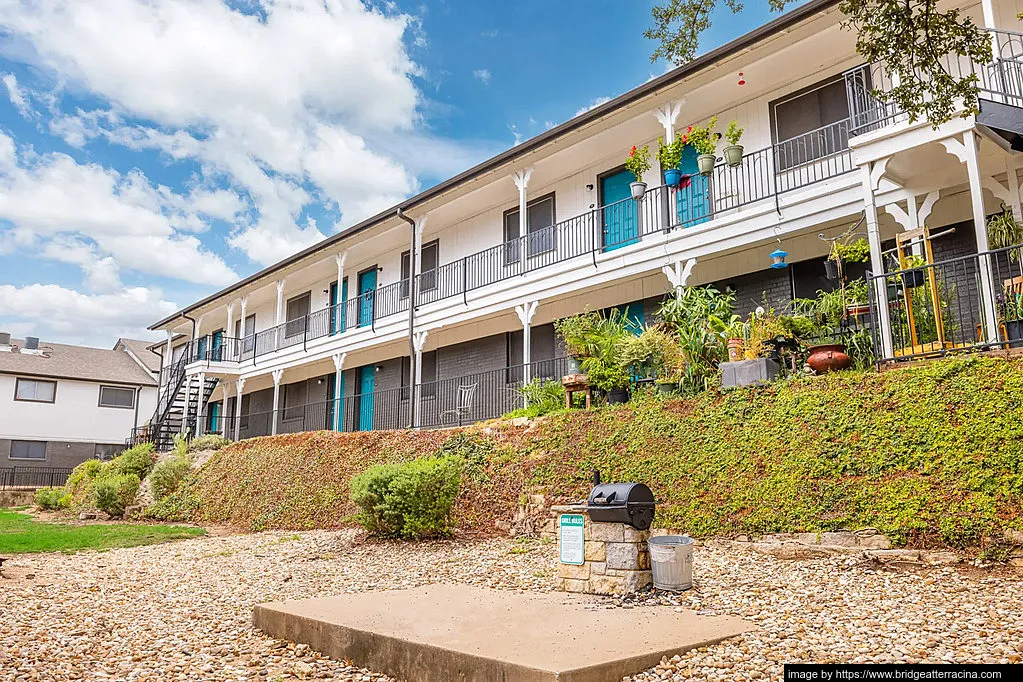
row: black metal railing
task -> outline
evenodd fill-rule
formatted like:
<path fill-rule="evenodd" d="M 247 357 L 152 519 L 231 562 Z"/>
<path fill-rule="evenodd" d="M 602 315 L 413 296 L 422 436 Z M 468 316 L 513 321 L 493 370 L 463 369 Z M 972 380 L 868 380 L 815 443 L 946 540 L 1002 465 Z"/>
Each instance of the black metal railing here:
<path fill-rule="evenodd" d="M 63 486 L 72 472 L 73 468 L 62 468 L 35 466 L 19 466 L 13 467 L 0 468 L 0 490 L 9 489 L 26 489 Z"/>
<path fill-rule="evenodd" d="M 238 439 L 315 430 L 358 431 L 403 429 L 409 427 L 409 406 L 413 393 L 409 385 L 346 396 L 340 399 L 307 403 L 299 405 L 281 405 L 276 412 L 271 410 L 238 415 L 223 414 L 209 422 L 212 429 L 234 439 L 236 431 Z M 557 358 L 459 376 L 421 384 L 419 388 L 419 415 L 415 425 L 420 428 L 437 428 L 464 425 L 497 417 L 524 405 L 518 388 L 528 379 L 558 379 L 568 372 L 567 358 Z"/>
<path fill-rule="evenodd" d="M 940 356 L 955 352 L 973 350 L 1023 348 L 1023 246 L 1014 246 L 905 269 L 897 269 L 878 275 L 867 273 L 876 350 L 880 362 Z M 891 336 L 891 352 L 886 354 L 882 336 L 885 332 Z M 994 320 L 995 338 L 990 338 L 988 320 Z M 991 296 L 985 297 L 985 279 L 989 283 Z"/>
<path fill-rule="evenodd" d="M 966 57 L 955 55 L 945 55 L 939 60 L 943 69 L 952 77 L 959 79 L 975 76 L 980 94 L 1001 103 L 1023 108 L 1023 34 L 1004 30 L 984 29 L 992 38 L 993 57 L 990 63 L 977 63 Z M 851 120 L 851 134 L 858 135 L 909 119 L 908 115 L 895 103 L 887 100 L 886 95 L 894 90 L 899 81 L 882 62 L 858 66 L 844 73 Z"/>
<path fill-rule="evenodd" d="M 647 236 L 678 228 L 689 228 L 735 210 L 853 171 L 848 145 L 850 123 L 845 119 L 768 147 L 747 153 L 736 167 L 718 163 L 710 174 L 685 176 L 679 188 L 654 187 L 640 201 L 630 198 L 602 206 L 416 275 L 417 306 L 459 296 L 466 300 L 471 292 L 575 258 L 590 257 L 596 263 L 597 255 L 635 244 Z M 357 328 L 374 328 L 378 320 L 408 311 L 409 295 L 407 278 L 240 339 L 207 336 L 191 343 L 187 356 L 192 361 L 247 361 Z"/>

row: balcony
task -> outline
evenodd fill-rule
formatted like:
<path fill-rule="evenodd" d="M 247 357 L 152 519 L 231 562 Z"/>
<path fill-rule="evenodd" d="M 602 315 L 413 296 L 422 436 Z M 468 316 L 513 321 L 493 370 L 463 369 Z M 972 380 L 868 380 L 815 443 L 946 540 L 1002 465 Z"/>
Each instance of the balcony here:
<path fill-rule="evenodd" d="M 461 258 L 416 276 L 417 307 L 459 297 L 468 305 L 470 295 L 489 286 L 576 259 L 589 258 L 596 264 L 601 255 L 680 229 L 693 227 L 762 202 L 777 201 L 777 197 L 853 171 L 849 150 L 850 122 L 843 120 L 777 144 L 745 154 L 739 167 L 718 164 L 710 175 L 686 176 L 678 189 L 662 186 L 651 189 L 642 200 L 627 199 L 591 210 L 546 228 Z M 241 339 L 207 336 L 192 342 L 188 350 L 189 362 L 224 363 L 253 362 L 284 350 L 307 346 L 309 342 L 364 329 L 374 330 L 378 321 L 409 311 L 408 283 L 405 279 Z"/>
<path fill-rule="evenodd" d="M 1023 34 L 1003 30 L 985 29 L 991 36 L 994 57 L 991 63 L 981 64 L 957 55 L 947 55 L 939 61 L 949 75 L 958 79 L 975 76 L 980 93 L 982 109 L 985 100 L 996 106 L 1023 107 Z M 893 103 L 882 101 L 877 93 L 891 93 L 898 84 L 897 76 L 891 73 L 882 62 L 859 66 L 844 73 L 850 110 L 850 134 L 856 136 L 909 120 L 908 115 Z"/>

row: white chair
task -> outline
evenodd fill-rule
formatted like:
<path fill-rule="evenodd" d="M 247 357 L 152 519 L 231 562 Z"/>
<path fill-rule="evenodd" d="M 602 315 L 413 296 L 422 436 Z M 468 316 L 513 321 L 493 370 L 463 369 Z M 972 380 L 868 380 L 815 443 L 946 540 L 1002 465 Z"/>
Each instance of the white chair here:
<path fill-rule="evenodd" d="M 459 426 L 462 424 L 462 420 L 469 415 L 474 405 L 475 395 L 478 383 L 458 386 L 458 394 L 456 406 L 454 409 L 443 411 L 441 414 L 441 422 L 446 424 L 446 415 L 452 415 Z"/>

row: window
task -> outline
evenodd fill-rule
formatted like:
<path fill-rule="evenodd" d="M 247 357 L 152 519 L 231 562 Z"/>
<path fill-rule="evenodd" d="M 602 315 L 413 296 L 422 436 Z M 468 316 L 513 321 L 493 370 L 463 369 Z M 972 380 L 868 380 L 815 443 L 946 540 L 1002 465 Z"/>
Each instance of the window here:
<path fill-rule="evenodd" d="M 552 193 L 527 203 L 527 222 L 526 251 L 529 258 L 552 250 L 556 247 L 554 224 L 555 220 L 555 197 Z M 520 241 L 519 209 L 515 208 L 504 213 L 505 264 L 518 262 L 520 257 Z"/>
<path fill-rule="evenodd" d="M 307 398 L 307 383 L 303 381 L 298 383 L 288 384 L 284 386 L 283 397 L 283 407 L 284 405 L 283 418 L 284 421 L 300 420 L 304 418 Z"/>
<path fill-rule="evenodd" d="M 244 321 L 244 328 L 242 328 L 242 320 L 236 320 L 234 332 L 235 338 L 244 339 L 242 346 L 243 348 L 243 353 L 250 353 L 254 350 L 255 342 L 255 314 L 246 317 Z"/>
<path fill-rule="evenodd" d="M 35 460 L 38 461 L 46 459 L 46 451 L 47 443 L 39 441 L 23 441 L 13 440 L 11 443 L 11 449 L 9 455 L 9 459 Z"/>
<path fill-rule="evenodd" d="M 530 372 L 531 378 L 540 378 L 547 379 L 554 378 L 556 370 L 555 365 L 552 361 L 556 354 L 556 340 L 553 324 L 534 326 L 531 330 L 531 361 Z M 511 384 L 523 381 L 523 350 L 524 336 L 521 330 L 506 332 L 506 383 Z"/>
<path fill-rule="evenodd" d="M 100 386 L 99 403 L 99 407 L 124 408 L 129 409 L 134 407 L 135 390 L 131 388 L 108 386 Z"/>
<path fill-rule="evenodd" d="M 16 381 L 15 400 L 36 402 L 55 403 L 56 381 L 51 381 L 17 378 Z"/>
<path fill-rule="evenodd" d="M 241 401 L 241 405 L 239 419 L 239 429 L 247 429 L 249 426 L 249 417 L 251 409 L 251 394 L 243 394 Z M 237 404 L 237 399 L 234 400 Z"/>
<path fill-rule="evenodd" d="M 435 398 L 437 387 L 437 351 L 422 352 L 421 381 L 422 385 L 421 398 Z M 403 356 L 401 374 L 402 400 L 409 400 L 410 373 L 411 362 L 409 356 Z"/>
<path fill-rule="evenodd" d="M 421 264 L 421 269 L 419 273 L 418 284 L 419 291 L 429 291 L 437 288 L 437 280 L 436 273 L 439 266 L 439 252 L 438 239 L 422 245 Z M 408 298 L 408 283 L 410 272 L 410 251 L 404 251 L 401 257 L 401 298 Z"/>
<path fill-rule="evenodd" d="M 834 154 L 848 147 L 848 125 L 834 125 L 849 118 L 849 109 L 844 79 L 839 76 L 770 103 L 773 136 L 776 146 L 776 166 L 778 170 L 784 170 Z"/>
<path fill-rule="evenodd" d="M 285 336 L 290 337 L 305 334 L 307 316 L 310 311 L 310 292 L 306 293 L 288 300 L 286 306 L 286 323 Z"/>

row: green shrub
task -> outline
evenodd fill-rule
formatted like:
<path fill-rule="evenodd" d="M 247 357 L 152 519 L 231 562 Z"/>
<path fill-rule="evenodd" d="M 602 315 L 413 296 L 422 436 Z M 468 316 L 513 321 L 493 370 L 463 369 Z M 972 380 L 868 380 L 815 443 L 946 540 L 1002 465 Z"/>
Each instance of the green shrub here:
<path fill-rule="evenodd" d="M 35 502 L 38 507 L 45 510 L 55 510 L 61 507 L 61 501 L 64 496 L 63 488 L 41 488 L 36 491 L 35 496 Z"/>
<path fill-rule="evenodd" d="M 176 490 L 180 482 L 190 471 L 190 463 L 186 458 L 174 456 L 157 464 L 149 476 L 149 480 L 155 501 L 160 500 Z"/>
<path fill-rule="evenodd" d="M 564 409 L 565 399 L 565 389 L 560 381 L 535 378 L 517 389 L 525 402 L 525 406 L 503 416 L 510 418 L 519 417 L 526 417 L 531 419 Z"/>
<path fill-rule="evenodd" d="M 204 451 L 216 451 L 230 444 L 230 440 L 218 434 L 206 434 L 189 442 L 187 448 L 187 452 Z"/>
<path fill-rule="evenodd" d="M 359 521 L 369 532 L 387 537 L 418 538 L 448 536 L 451 530 L 451 509 L 459 489 L 461 474 L 457 461 L 449 457 L 420 458 L 406 464 L 386 464 L 374 466 L 351 480 L 350 487 L 352 500 L 360 508 Z"/>
<path fill-rule="evenodd" d="M 133 474 L 141 480 L 145 478 L 153 468 L 155 461 L 155 449 L 153 443 L 143 443 L 125 450 L 110 462 L 113 472 L 121 475 Z"/>
<path fill-rule="evenodd" d="M 140 479 L 135 473 L 127 474 L 111 474 L 99 477 L 93 482 L 94 503 L 97 508 L 113 517 L 123 516 L 125 508 L 133 503 L 140 486 Z"/>
<path fill-rule="evenodd" d="M 183 457 L 186 456 L 189 449 L 187 437 L 183 434 L 175 434 L 173 437 L 173 446 L 172 451 L 175 456 Z"/>
<path fill-rule="evenodd" d="M 66 507 L 91 505 L 93 501 L 93 482 L 109 470 L 111 464 L 97 459 L 92 459 L 84 462 L 75 467 L 64 486 L 64 491 L 67 498 Z"/>

